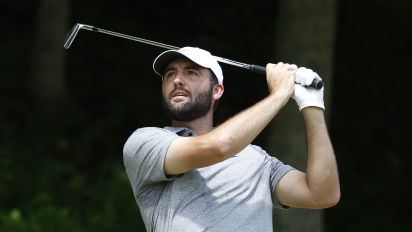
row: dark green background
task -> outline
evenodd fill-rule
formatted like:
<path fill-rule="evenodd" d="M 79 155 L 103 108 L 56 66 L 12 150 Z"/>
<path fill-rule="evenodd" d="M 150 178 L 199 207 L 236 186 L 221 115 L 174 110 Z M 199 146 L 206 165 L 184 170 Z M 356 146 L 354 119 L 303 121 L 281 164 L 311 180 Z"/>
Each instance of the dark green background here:
<path fill-rule="evenodd" d="M 66 81 L 67 97 L 56 104 L 39 105 L 34 98 L 29 81 L 32 73 L 34 34 L 40 25 L 36 25 L 38 1 L 8 1 L 0 2 L 1 50 L 0 88 L 0 231 L 140 231 L 144 230 L 122 163 L 122 146 L 129 135 L 138 127 L 168 125 L 168 120 L 162 114 L 160 103 L 160 81 L 151 70 L 152 61 L 162 49 L 87 31 L 81 31 L 71 48 L 66 51 Z M 326 231 L 412 231 L 412 226 L 409 218 L 411 187 L 410 172 L 412 138 L 411 133 L 411 75 L 410 68 L 412 64 L 411 1 L 391 0 L 338 1 L 332 96 L 329 129 L 336 151 L 341 179 L 342 197 L 339 205 L 325 211 Z M 79 22 L 178 46 L 198 46 L 209 50 L 214 54 L 239 61 L 264 65 L 268 62 L 277 62 L 276 52 L 273 48 L 275 39 L 276 1 L 185 1 L 86 1 L 72 0 L 70 4 L 70 27 Z M 267 93 L 266 81 L 259 75 L 223 65 L 225 76 L 225 94 L 215 115 L 217 124 L 264 97 Z M 255 142 L 265 147 L 265 132 Z"/>

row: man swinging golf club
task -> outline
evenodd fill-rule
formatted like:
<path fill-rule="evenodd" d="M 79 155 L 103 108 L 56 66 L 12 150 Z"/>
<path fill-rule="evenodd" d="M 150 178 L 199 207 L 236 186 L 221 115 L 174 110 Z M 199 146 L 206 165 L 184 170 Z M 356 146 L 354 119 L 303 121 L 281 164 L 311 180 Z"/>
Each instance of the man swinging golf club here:
<path fill-rule="evenodd" d="M 319 76 L 311 70 L 284 63 L 266 64 L 266 74 L 269 91 L 268 96 L 217 127 L 213 126 L 213 112 L 224 91 L 222 70 L 215 58 L 208 52 L 199 48 L 185 47 L 180 49 L 163 52 L 154 60 L 153 70 L 162 77 L 163 103 L 165 110 L 172 120 L 171 127 L 147 127 L 136 130 L 125 143 L 123 153 L 125 167 L 137 203 L 147 231 L 273 231 L 272 207 L 326 208 L 338 204 L 340 192 L 337 168 L 333 149 L 328 135 L 324 117 L 323 89 L 318 89 L 303 87 Z M 263 129 L 292 97 L 297 103 L 306 128 L 308 153 L 306 173 L 299 171 L 269 155 L 260 147 L 250 144 Z"/>

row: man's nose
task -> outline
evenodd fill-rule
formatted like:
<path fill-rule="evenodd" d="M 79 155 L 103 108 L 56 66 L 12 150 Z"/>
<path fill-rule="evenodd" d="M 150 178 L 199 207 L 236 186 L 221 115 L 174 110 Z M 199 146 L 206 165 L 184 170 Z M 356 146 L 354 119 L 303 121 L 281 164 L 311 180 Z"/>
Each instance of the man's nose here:
<path fill-rule="evenodd" d="M 185 85 L 184 77 L 183 77 L 182 73 L 178 73 L 174 78 L 173 81 L 175 85 L 179 85 L 181 86 Z"/>

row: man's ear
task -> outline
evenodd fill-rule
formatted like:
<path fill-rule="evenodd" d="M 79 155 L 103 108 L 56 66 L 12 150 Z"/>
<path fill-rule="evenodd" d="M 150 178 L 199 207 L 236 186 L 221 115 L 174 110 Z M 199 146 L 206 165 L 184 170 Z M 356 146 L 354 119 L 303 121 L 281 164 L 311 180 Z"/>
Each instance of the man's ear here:
<path fill-rule="evenodd" d="M 216 84 L 215 86 L 214 84 L 213 91 L 213 99 L 215 100 L 219 100 L 223 94 L 224 92 L 224 88 L 223 84 Z"/>

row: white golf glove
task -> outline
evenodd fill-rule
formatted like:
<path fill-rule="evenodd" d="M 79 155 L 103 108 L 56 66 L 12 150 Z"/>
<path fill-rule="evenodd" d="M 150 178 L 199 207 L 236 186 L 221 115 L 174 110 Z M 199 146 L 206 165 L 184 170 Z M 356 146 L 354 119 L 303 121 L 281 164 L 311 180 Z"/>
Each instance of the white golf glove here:
<path fill-rule="evenodd" d="M 315 78 L 320 78 L 318 74 L 310 69 L 304 68 L 306 67 L 302 67 L 298 69 L 295 75 L 295 88 L 294 93 L 292 97 L 296 102 L 298 106 L 300 111 L 305 108 L 311 106 L 318 107 L 325 110 L 324 102 L 323 98 L 324 92 L 324 88 L 317 89 L 310 87 L 303 87 L 308 86 L 312 83 Z"/>

